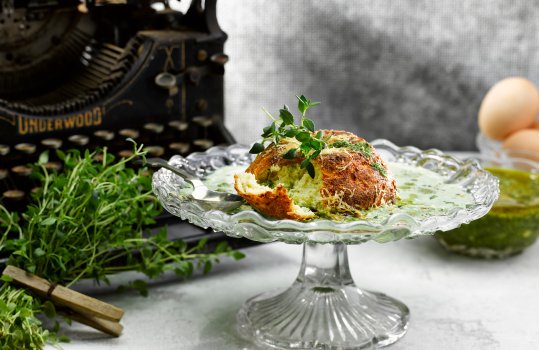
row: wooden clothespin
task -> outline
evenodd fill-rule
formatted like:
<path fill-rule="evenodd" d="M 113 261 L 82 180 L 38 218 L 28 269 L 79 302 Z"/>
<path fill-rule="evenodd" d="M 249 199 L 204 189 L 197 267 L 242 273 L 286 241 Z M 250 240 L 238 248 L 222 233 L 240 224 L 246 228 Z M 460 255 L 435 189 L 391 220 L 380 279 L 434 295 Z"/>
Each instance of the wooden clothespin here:
<path fill-rule="evenodd" d="M 60 285 L 57 285 L 46 280 L 14 266 L 9 265 L 4 269 L 3 274 L 11 277 L 14 283 L 30 291 L 40 298 L 51 301 L 55 306 L 58 312 L 63 314 L 80 323 L 84 324 L 108 334 L 117 337 L 121 334 L 123 327 L 119 322 L 124 314 L 123 309 L 75 291 Z"/>

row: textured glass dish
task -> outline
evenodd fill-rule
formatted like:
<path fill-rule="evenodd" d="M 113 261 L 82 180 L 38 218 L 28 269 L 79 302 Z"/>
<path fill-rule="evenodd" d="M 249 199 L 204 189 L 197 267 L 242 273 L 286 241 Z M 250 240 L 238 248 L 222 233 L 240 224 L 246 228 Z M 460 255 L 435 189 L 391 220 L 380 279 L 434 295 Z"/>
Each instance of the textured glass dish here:
<path fill-rule="evenodd" d="M 280 241 L 288 243 L 304 243 L 303 260 L 298 277 L 291 287 L 283 291 L 265 293 L 248 300 L 238 314 L 238 329 L 241 335 L 261 344 L 287 349 L 368 349 L 392 344 L 406 333 L 410 310 L 402 303 L 381 293 L 362 290 L 355 285 L 349 270 L 346 245 L 362 243 L 371 240 L 385 242 L 452 229 L 476 219 L 486 214 L 498 196 L 498 184 L 496 179 L 480 167 L 477 161 L 460 161 L 437 150 L 422 151 L 414 147 L 398 147 L 386 140 L 376 140 L 371 143 L 386 161 L 401 162 L 433 171 L 443 176 L 447 182 L 460 185 L 472 195 L 474 203 L 465 208 L 455 208 L 441 215 L 427 217 L 411 216 L 403 212 L 396 211 L 375 222 L 360 219 L 350 222 L 334 222 L 327 220 L 304 222 L 266 218 L 253 210 L 247 210 L 234 214 L 229 214 L 219 211 L 207 211 L 184 195 L 179 194 L 180 188 L 185 187 L 185 183 L 169 171 L 162 169 L 153 175 L 153 189 L 163 206 L 171 213 L 204 228 L 210 227 L 234 237 L 243 237 L 262 242 Z M 204 177 L 222 167 L 230 165 L 248 165 L 254 158 L 247 146 L 234 145 L 226 148 L 215 147 L 203 153 L 194 153 L 186 158 L 175 156 L 169 161 L 172 165 L 184 168 Z"/>

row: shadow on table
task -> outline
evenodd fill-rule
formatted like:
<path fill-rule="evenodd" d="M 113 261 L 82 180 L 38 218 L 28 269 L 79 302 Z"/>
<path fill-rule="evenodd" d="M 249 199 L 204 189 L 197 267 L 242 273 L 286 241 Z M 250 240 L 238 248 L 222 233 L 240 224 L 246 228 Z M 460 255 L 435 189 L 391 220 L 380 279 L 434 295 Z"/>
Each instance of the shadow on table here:
<path fill-rule="evenodd" d="M 199 339 L 199 343 L 195 346 L 192 346 L 184 350 L 206 350 L 210 349 L 229 350 L 264 350 L 268 348 L 258 346 L 255 344 L 245 339 L 241 338 L 236 329 L 236 314 L 238 310 L 237 306 L 235 306 L 215 313 L 211 321 L 201 330 L 200 334 L 204 336 Z"/>

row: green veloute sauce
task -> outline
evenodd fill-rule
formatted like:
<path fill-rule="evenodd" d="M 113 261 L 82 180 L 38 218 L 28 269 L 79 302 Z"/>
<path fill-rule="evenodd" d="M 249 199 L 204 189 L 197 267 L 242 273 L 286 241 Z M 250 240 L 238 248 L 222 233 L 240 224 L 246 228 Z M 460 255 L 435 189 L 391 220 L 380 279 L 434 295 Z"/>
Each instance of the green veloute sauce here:
<path fill-rule="evenodd" d="M 397 162 L 389 162 L 388 165 L 397 182 L 398 194 L 399 199 L 396 203 L 366 210 L 362 212 L 362 218 L 374 223 L 382 223 L 392 213 L 405 213 L 422 220 L 434 215 L 443 215 L 456 208 L 465 208 L 475 203 L 472 196 L 459 185 L 445 182 L 446 178 L 429 170 Z M 235 193 L 233 185 L 234 181 L 233 175 L 244 171 L 246 167 L 228 166 L 217 170 L 204 180 L 209 189 L 226 192 Z M 332 217 L 333 221 L 353 221 L 359 218 L 352 216 L 343 215 L 338 218 Z M 245 205 L 236 210 L 251 210 L 251 206 Z M 320 215 L 319 219 L 325 219 L 324 215 Z"/>
<path fill-rule="evenodd" d="M 518 253 L 535 242 L 539 234 L 539 175 L 520 170 L 491 167 L 485 168 L 500 180 L 500 197 L 488 214 L 477 220 L 450 231 L 436 234 L 436 238 L 449 250 L 467 255 L 481 257 L 503 257 Z"/>

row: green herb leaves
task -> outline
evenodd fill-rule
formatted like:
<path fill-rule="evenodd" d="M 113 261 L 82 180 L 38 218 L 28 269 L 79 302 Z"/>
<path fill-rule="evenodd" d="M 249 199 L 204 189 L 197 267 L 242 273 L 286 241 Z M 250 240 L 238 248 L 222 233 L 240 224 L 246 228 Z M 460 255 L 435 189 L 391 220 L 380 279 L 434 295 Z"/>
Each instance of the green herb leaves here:
<path fill-rule="evenodd" d="M 286 125 L 294 125 L 294 117 L 288 109 L 289 108 L 285 105 L 283 109 L 280 109 L 280 113 L 279 117 L 283 120 L 281 121 Z"/>
<path fill-rule="evenodd" d="M 304 119 L 302 122 L 302 126 L 304 127 L 311 132 L 314 132 L 315 128 L 314 122 L 312 120 L 308 119 Z"/>
<path fill-rule="evenodd" d="M 249 153 L 253 154 L 257 154 L 263 151 L 264 150 L 264 146 L 262 144 L 258 143 L 254 143 L 249 152 Z"/>
<path fill-rule="evenodd" d="M 296 149 L 290 149 L 290 150 L 286 152 L 283 156 L 283 158 L 288 159 L 293 159 L 297 157 L 297 154 L 298 150 Z"/>
<path fill-rule="evenodd" d="M 288 106 L 284 105 L 279 111 L 279 118 L 277 119 L 264 109 L 264 112 L 274 121 L 268 126 L 263 128 L 262 139 L 262 143 L 254 143 L 249 153 L 256 154 L 261 152 L 265 149 L 264 144 L 269 141 L 278 144 L 284 138 L 294 138 L 301 143 L 298 148 L 294 148 L 287 151 L 283 156 L 286 159 L 293 159 L 299 156 L 305 159 L 300 163 L 301 169 L 306 169 L 309 175 L 314 179 L 315 173 L 315 169 L 312 160 L 320 155 L 321 151 L 326 147 L 326 143 L 323 139 L 323 132 L 321 131 L 315 134 L 315 126 L 314 121 L 306 117 L 306 114 L 309 109 L 319 104 L 319 102 L 309 100 L 303 95 L 297 96 L 298 102 L 298 109 L 301 114 L 300 124 L 296 125 L 293 114 L 289 110 Z"/>
<path fill-rule="evenodd" d="M 43 312 L 47 317 L 55 315 L 55 310 L 53 305 L 49 302 L 41 303 L 38 299 L 29 294 L 25 291 L 12 286 L 7 282 L 0 282 L 0 349 L 42 349 L 46 343 L 51 343 L 57 345 L 58 341 L 65 341 L 65 337 L 57 337 L 54 331 L 50 331 L 42 328 L 42 321 L 35 316 Z"/>
<path fill-rule="evenodd" d="M 316 106 L 320 104 L 320 102 L 318 102 L 312 101 L 308 99 L 303 95 L 300 96 L 296 96 L 298 100 L 298 110 L 303 114 L 301 115 L 305 115 L 306 111 L 310 108 Z"/>
<path fill-rule="evenodd" d="M 203 243 L 191 248 L 181 241 L 169 241 L 165 230 L 152 234 L 145 228 L 155 223 L 154 219 L 162 210 L 151 190 L 151 179 L 146 168 L 135 170 L 127 165 L 133 160 L 145 156 L 142 146 L 135 146 L 132 157 L 117 160 L 107 150 L 81 153 L 76 150 L 58 153 L 58 157 L 63 160 L 63 171 L 52 174 L 41 164 L 35 164 L 33 176 L 40 184 L 21 220 L 0 205 L 0 233 L 0 251 L 10 254 L 9 263 L 29 271 L 56 283 L 65 283 L 69 286 L 78 280 L 89 278 L 98 282 L 106 282 L 109 274 L 131 270 L 140 271 L 152 279 L 169 270 L 182 270 L 181 277 L 188 277 L 193 269 L 191 260 L 203 261 L 207 265 L 217 261 L 220 256 L 227 255 L 235 258 L 240 256 L 227 246 L 214 253 L 206 251 Z M 18 239 L 10 239 L 12 234 Z"/>

